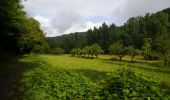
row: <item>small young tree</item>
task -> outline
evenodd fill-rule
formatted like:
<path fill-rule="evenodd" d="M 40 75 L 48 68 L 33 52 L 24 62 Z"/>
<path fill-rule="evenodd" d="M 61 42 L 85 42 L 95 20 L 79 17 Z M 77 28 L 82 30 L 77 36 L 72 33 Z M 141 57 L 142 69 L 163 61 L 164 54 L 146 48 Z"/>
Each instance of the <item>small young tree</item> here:
<path fill-rule="evenodd" d="M 81 53 L 83 56 L 84 58 L 86 56 L 87 52 L 87 51 L 84 47 L 82 50 L 81 48 Z"/>
<path fill-rule="evenodd" d="M 126 49 L 123 44 L 122 44 L 119 42 L 113 44 L 109 47 L 108 51 L 109 50 L 111 54 L 117 55 L 119 57 L 119 61 L 122 61 L 122 56 L 123 58 L 126 54 Z"/>
<path fill-rule="evenodd" d="M 88 55 L 88 59 L 89 57 L 89 56 L 91 53 L 91 47 L 87 46 L 85 46 L 84 49 L 85 50 L 87 55 Z"/>
<path fill-rule="evenodd" d="M 77 56 L 81 56 L 81 49 L 79 48 L 76 49 L 76 54 Z"/>
<path fill-rule="evenodd" d="M 95 58 L 98 58 L 98 55 L 102 53 L 103 51 L 99 45 L 100 44 L 94 44 L 91 46 L 93 54 L 97 57 Z"/>
<path fill-rule="evenodd" d="M 131 61 L 133 62 L 134 61 L 134 57 L 139 54 L 140 54 L 140 50 L 135 48 L 134 46 L 129 46 L 127 50 L 128 52 L 127 51 L 128 55 L 132 56 L 131 57 Z"/>
<path fill-rule="evenodd" d="M 73 55 L 71 56 L 76 56 L 76 49 L 72 49 L 70 53 Z"/>

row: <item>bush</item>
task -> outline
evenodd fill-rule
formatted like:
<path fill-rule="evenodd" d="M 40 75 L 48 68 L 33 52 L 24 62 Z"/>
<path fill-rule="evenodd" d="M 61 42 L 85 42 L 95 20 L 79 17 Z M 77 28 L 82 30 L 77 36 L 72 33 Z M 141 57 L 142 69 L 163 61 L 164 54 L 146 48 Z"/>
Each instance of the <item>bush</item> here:
<path fill-rule="evenodd" d="M 40 45 L 34 45 L 33 50 L 32 48 L 32 53 L 40 54 L 44 53 L 44 47 Z"/>
<path fill-rule="evenodd" d="M 163 93 L 161 91 L 158 86 L 158 85 L 155 80 L 152 79 L 148 77 L 145 77 L 132 71 L 125 69 L 120 69 L 122 70 L 118 70 L 116 74 L 108 74 L 108 80 L 101 85 L 105 85 L 104 86 L 100 94 L 101 95 L 103 99 L 136 99 L 134 100 L 143 99 L 147 99 L 151 100 L 160 99 L 168 99 L 168 97 Z"/>

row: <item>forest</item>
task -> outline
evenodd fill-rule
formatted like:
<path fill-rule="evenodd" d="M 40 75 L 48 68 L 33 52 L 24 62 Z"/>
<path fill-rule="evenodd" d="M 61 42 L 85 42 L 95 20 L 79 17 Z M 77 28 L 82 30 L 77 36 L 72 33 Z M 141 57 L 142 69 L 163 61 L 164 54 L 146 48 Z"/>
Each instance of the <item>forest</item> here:
<path fill-rule="evenodd" d="M 29 14 L 25 11 L 21 0 L 1 0 L 0 3 L 0 100 L 52 100 L 56 100 L 60 99 L 65 100 L 87 100 L 91 99 L 104 100 L 157 100 L 170 100 L 170 22 L 170 8 L 167 8 L 156 13 L 146 13 L 145 16 L 132 17 L 125 22 L 123 26 L 118 26 L 114 23 L 109 25 L 104 22 L 99 28 L 95 27 L 85 32 L 77 32 L 54 37 L 46 37 L 46 33 L 41 29 L 41 23 L 34 18 L 28 15 Z"/>

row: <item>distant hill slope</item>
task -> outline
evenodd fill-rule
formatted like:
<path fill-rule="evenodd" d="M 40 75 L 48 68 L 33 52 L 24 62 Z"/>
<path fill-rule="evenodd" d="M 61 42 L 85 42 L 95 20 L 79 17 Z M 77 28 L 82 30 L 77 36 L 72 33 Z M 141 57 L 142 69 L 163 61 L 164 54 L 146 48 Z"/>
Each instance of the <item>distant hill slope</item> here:
<path fill-rule="evenodd" d="M 60 47 L 66 50 L 66 52 L 69 51 L 71 51 L 66 48 L 69 46 L 71 48 L 81 47 L 86 44 L 87 34 L 86 32 L 75 32 L 77 33 L 73 33 L 60 36 L 52 37 L 47 37 L 47 39 L 48 43 L 51 48 Z"/>

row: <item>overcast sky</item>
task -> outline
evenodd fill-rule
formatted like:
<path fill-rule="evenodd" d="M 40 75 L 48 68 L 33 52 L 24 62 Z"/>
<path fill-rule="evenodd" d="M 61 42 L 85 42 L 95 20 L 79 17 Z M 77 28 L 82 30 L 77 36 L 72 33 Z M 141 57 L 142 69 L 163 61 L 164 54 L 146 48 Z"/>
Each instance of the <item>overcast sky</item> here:
<path fill-rule="evenodd" d="M 170 7 L 170 0 L 26 0 L 28 1 L 22 3 L 25 7 L 25 9 L 31 17 L 33 17 L 38 20 L 41 24 L 41 28 L 47 33 L 47 36 L 56 36 L 73 32 L 79 32 L 86 31 L 90 28 L 93 28 L 94 26 L 99 27 L 104 21 L 108 24 L 114 23 L 118 26 L 122 25 L 126 22 L 128 18 L 141 15 L 144 15 L 149 12 L 149 13 L 153 13 L 169 7 Z"/>

